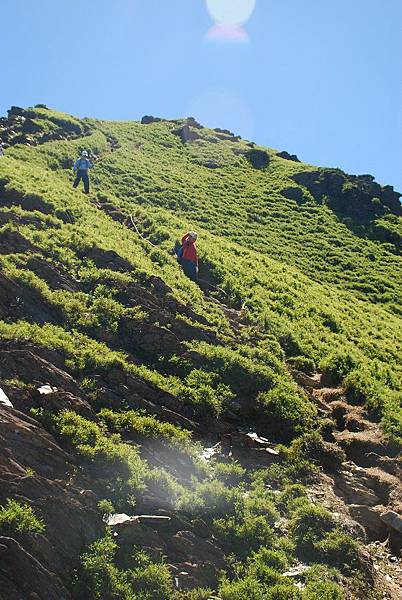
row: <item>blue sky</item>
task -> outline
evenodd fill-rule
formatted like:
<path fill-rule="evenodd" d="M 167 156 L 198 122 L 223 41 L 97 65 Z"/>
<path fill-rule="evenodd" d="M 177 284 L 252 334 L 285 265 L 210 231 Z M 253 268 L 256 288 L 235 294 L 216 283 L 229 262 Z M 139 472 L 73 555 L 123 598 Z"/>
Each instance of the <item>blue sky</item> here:
<path fill-rule="evenodd" d="M 220 0 L 202 0 L 97 0 L 72 2 L 63 0 L 1 0 L 0 75 L 0 113 L 4 114 L 11 104 L 26 106 L 41 102 L 72 114 L 110 119 L 138 119 L 146 113 L 170 118 L 193 115 L 206 125 L 225 127 L 261 144 L 298 154 L 301 159 L 318 165 L 339 167 L 351 173 L 371 173 L 382 183 L 392 184 L 402 193 L 402 0 Z M 242 14 L 248 9 L 253 12 L 245 23 L 239 23 Z M 226 23 L 217 26 L 213 16 Z"/>

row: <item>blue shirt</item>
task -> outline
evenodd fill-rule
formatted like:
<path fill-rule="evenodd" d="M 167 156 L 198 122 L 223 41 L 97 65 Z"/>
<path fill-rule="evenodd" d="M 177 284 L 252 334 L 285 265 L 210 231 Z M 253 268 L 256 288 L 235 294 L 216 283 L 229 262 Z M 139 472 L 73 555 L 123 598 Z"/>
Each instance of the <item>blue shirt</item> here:
<path fill-rule="evenodd" d="M 90 160 L 87 158 L 79 158 L 75 163 L 73 169 L 76 170 L 84 170 L 86 171 L 92 167 Z"/>

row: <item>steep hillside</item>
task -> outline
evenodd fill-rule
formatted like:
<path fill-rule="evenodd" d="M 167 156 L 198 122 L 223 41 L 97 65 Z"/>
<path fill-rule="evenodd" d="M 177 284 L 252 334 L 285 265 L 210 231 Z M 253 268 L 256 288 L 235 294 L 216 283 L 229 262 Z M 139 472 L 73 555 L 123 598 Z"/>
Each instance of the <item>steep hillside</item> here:
<path fill-rule="evenodd" d="M 401 322 L 401 196 L 368 175 L 358 177 L 301 163 L 294 155 L 256 146 L 225 130 L 205 129 L 192 118 L 174 121 L 144 117 L 141 123 L 78 119 L 40 106 L 25 110 L 14 107 L 0 123 L 0 135 L 7 149 L 0 159 L 0 431 L 3 453 L 0 459 L 0 597 L 11 598 L 237 599 L 398 598 L 401 583 L 398 568 L 402 531 L 400 449 L 402 445 Z M 198 286 L 184 276 L 171 251 L 183 233 L 193 228 L 199 232 L 200 280 Z M 97 155 L 89 197 L 71 187 L 73 161 L 84 148 Z M 375 543 L 388 541 L 389 555 Z"/>

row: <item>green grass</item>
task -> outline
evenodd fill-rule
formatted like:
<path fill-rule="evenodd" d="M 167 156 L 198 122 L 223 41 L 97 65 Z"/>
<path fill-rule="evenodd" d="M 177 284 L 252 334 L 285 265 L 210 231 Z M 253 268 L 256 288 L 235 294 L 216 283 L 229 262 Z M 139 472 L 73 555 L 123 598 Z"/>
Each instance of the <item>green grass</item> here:
<path fill-rule="evenodd" d="M 79 278 L 95 266 L 85 262 L 85 253 L 94 246 L 116 252 L 131 264 L 130 278 L 141 282 L 154 273 L 165 280 L 179 301 L 192 304 L 222 335 L 229 331 L 219 311 L 204 300 L 198 288 L 183 277 L 169 252 L 174 242 L 187 227 L 199 228 L 201 261 L 208 275 L 225 293 L 222 299 L 238 305 L 243 302 L 254 330 L 249 329 L 249 336 L 258 339 L 257 347 L 263 347 L 268 336 L 272 341 L 264 356 L 260 355 L 254 370 L 264 368 L 276 357 L 283 359 L 273 343 L 281 345 L 287 357 L 325 368 L 332 355 L 348 353 L 354 358 L 359 374 L 349 379 L 351 389 L 357 385 L 363 399 L 376 416 L 383 415 L 384 431 L 393 440 L 400 443 L 400 356 L 402 352 L 400 337 L 400 265 L 397 257 L 380 243 L 356 236 L 336 218 L 329 208 L 310 199 L 301 206 L 280 196 L 278 190 L 290 181 L 291 174 L 310 167 L 271 156 L 270 167 L 264 171 L 254 170 L 242 156 L 236 155 L 236 165 L 226 163 L 227 153 L 242 147 L 243 142 L 220 141 L 213 145 L 215 152 L 222 152 L 222 169 L 210 170 L 193 161 L 199 145 L 182 145 L 167 122 L 145 126 L 134 123 L 110 123 L 91 121 L 92 134 L 85 138 L 85 144 L 100 154 L 101 159 L 96 168 L 100 182 L 96 193 L 107 198 L 123 212 L 134 214 L 140 230 L 157 244 L 157 254 L 149 243 L 102 213 L 69 186 L 68 170 L 62 167 L 82 146 L 81 140 L 50 142 L 34 148 L 19 146 L 11 148 L 0 166 L 3 195 L 42 198 L 54 211 L 53 216 L 68 209 L 75 221 L 73 225 L 42 214 L 48 225 L 40 229 L 28 224 L 19 227 L 19 231 L 48 259 Z M 92 325 L 115 329 L 125 309 L 103 289 L 99 289 L 95 300 L 87 296 L 58 291 L 51 293 L 29 273 L 17 276 L 36 289 L 65 314 L 66 324 L 87 333 Z M 289 410 L 284 405 L 284 399 L 293 393 L 289 391 L 274 395 L 280 402 L 274 419 L 285 424 L 284 428 L 298 433 L 308 422 L 298 414 L 302 399 L 292 401 Z M 110 154 L 105 135 L 111 135 L 119 141 L 121 148 Z M 211 397 L 212 414 L 219 414 L 223 408 Z M 245 331 L 237 353 L 248 343 Z M 261 398 L 261 405 L 274 406 L 269 398 Z M 49 237 L 49 219 L 57 226 Z M 247 212 L 252 204 L 254 213 L 251 222 Z M 206 139 L 214 133 L 206 130 L 201 132 Z M 341 370 L 337 374 L 340 380 L 348 374 Z M 284 383 L 287 377 L 282 367 L 281 379 Z"/>
<path fill-rule="evenodd" d="M 306 488 L 322 464 L 339 464 L 345 456 L 331 454 L 318 432 L 321 424 L 315 406 L 291 376 L 290 367 L 312 374 L 319 369 L 332 386 L 343 385 L 351 402 L 363 404 L 395 446 L 402 445 L 401 328 L 402 271 L 399 254 L 401 218 L 387 211 L 377 198 L 365 223 L 357 225 L 329 199 L 317 200 L 291 177 L 317 168 L 282 159 L 270 147 L 268 168 L 255 170 L 246 156 L 250 143 L 209 129 L 196 130 L 200 138 L 184 145 L 174 131 L 185 121 L 152 123 L 110 122 L 78 118 L 38 106 L 28 113 L 37 126 L 37 146 L 18 145 L 8 148 L 0 163 L 0 237 L 18 240 L 15 250 L 0 255 L 1 272 L 35 302 L 39 316 L 8 313 L 0 323 L 0 339 L 30 343 L 57 351 L 94 409 L 93 421 L 70 411 L 51 414 L 43 407 L 34 414 L 100 485 L 99 511 L 130 510 L 144 491 L 164 498 L 175 511 L 204 519 L 235 562 L 215 591 L 175 592 L 167 567 L 134 553 L 129 567 L 118 564 L 116 542 L 106 535 L 83 554 L 79 581 L 82 597 L 205 600 L 215 593 L 224 600 L 342 599 L 338 569 L 349 578 L 348 566 L 358 570 L 355 542 L 343 533 L 325 510 L 308 502 Z M 201 423 L 205 430 L 217 419 L 233 420 L 279 442 L 279 463 L 254 473 L 234 461 L 202 462 L 200 445 L 192 432 L 136 408 L 101 404 L 97 381 L 112 371 L 135 379 L 150 390 L 169 397 L 175 410 Z M 189 228 L 199 231 L 200 276 L 210 284 L 209 293 L 244 320 L 234 330 L 220 307 L 183 275 L 170 250 Z M 85 148 L 100 156 L 92 178 L 91 199 L 71 187 L 73 160 Z M 174 352 L 162 347 L 145 353 L 137 339 L 152 327 L 176 337 L 180 344 Z M 25 505 L 14 503 L 2 508 L 3 522 L 16 525 L 18 513 L 25 529 L 39 532 L 42 524 Z M 312 567 L 303 593 L 281 575 L 300 556 L 322 564 Z M 98 209 L 97 201 L 135 219 L 140 235 Z M 160 301 L 174 309 L 155 311 L 141 296 L 157 297 L 156 280 L 166 286 Z M 62 273 L 67 286 L 48 280 L 37 261 Z M 149 464 L 146 449 L 163 453 L 164 467 Z M 278 535 L 275 528 L 280 517 L 289 521 L 289 533 Z M 54 324 L 40 318 L 41 308 L 58 315 Z M 122 335 L 127 321 L 142 333 Z M 298 189 L 298 201 L 289 199 L 284 189 Z"/>
<path fill-rule="evenodd" d="M 30 505 L 26 503 L 21 503 L 15 500 L 8 498 L 5 506 L 0 506 L 0 531 L 5 535 L 9 535 L 14 533 L 25 534 L 39 534 L 45 532 L 45 525 L 42 519 L 38 518 Z"/>

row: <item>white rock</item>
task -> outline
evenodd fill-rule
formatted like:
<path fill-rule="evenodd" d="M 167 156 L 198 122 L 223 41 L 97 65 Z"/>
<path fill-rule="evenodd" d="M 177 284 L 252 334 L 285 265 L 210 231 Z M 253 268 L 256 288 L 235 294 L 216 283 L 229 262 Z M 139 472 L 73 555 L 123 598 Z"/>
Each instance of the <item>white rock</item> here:
<path fill-rule="evenodd" d="M 295 567 L 284 573 L 283 574 L 284 577 L 291 577 L 289 578 L 297 577 L 303 574 L 311 568 L 307 565 L 302 564 Z"/>
<path fill-rule="evenodd" d="M 113 526 L 130 522 L 137 521 L 136 517 L 131 517 L 126 514 L 122 513 L 121 514 L 117 514 L 109 515 L 106 520 L 106 522 L 109 526 Z"/>
<path fill-rule="evenodd" d="M 0 387 L 0 404 L 4 406 L 7 406 L 13 408 L 13 404 L 11 402 L 8 397 Z"/>
<path fill-rule="evenodd" d="M 42 395 L 47 395 L 57 391 L 57 388 L 55 387 L 50 386 L 49 384 L 46 384 L 36 389 Z"/>

